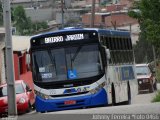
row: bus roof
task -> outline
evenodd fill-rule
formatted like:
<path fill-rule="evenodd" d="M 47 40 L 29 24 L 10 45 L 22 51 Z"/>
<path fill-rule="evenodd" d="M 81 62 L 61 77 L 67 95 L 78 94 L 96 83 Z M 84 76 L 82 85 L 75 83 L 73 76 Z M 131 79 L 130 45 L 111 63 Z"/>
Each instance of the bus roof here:
<path fill-rule="evenodd" d="M 49 32 L 36 35 L 31 38 L 33 39 L 37 39 L 35 38 L 46 36 L 51 34 L 55 34 L 63 32 L 72 32 L 75 31 L 73 32 L 78 31 L 84 31 L 82 30 L 86 31 L 95 30 L 96 31 L 101 35 L 116 36 L 130 37 L 130 32 L 129 31 L 119 30 L 105 29 L 91 28 L 80 28 L 68 27 L 67 29 L 63 29 L 56 31 Z"/>
<path fill-rule="evenodd" d="M 98 32 L 100 35 L 104 35 L 113 36 L 117 36 L 130 37 L 130 32 L 129 31 L 115 30 L 103 29 L 99 29 Z"/>
<path fill-rule="evenodd" d="M 68 28 L 67 29 L 63 29 L 55 31 L 48 32 L 36 35 L 32 36 L 31 40 L 32 39 L 36 39 L 37 38 L 46 36 L 52 34 L 56 34 L 64 32 L 72 32 L 79 31 L 83 31 L 84 29 L 79 28 L 81 29 L 76 28 L 78 29 L 69 28 L 71 29 Z"/>

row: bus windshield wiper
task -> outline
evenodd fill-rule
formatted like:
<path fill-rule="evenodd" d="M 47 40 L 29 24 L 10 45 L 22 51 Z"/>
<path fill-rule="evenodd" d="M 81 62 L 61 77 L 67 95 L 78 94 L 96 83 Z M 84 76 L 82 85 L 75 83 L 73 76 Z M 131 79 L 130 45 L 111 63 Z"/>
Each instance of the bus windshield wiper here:
<path fill-rule="evenodd" d="M 75 59 L 80 51 L 82 47 L 83 46 L 79 46 L 76 51 L 74 55 L 71 59 L 71 68 L 73 68 L 73 63 Z"/>
<path fill-rule="evenodd" d="M 76 52 L 72 58 L 71 59 L 71 60 L 73 63 L 75 59 L 80 51 L 82 47 L 83 46 L 79 46 L 76 51 Z"/>
<path fill-rule="evenodd" d="M 51 52 L 51 50 L 47 50 L 49 56 L 52 64 L 56 67 L 52 69 L 55 69 L 55 74 L 57 75 L 56 69 L 57 71 L 56 66 L 55 59 Z"/>

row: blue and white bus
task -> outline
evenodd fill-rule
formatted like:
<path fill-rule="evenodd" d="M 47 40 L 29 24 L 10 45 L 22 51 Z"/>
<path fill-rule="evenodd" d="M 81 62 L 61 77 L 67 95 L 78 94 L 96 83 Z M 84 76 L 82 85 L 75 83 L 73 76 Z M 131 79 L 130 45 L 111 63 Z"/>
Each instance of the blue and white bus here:
<path fill-rule="evenodd" d="M 30 41 L 31 45 L 30 51 L 31 57 L 32 72 L 36 97 L 36 101 L 35 106 L 37 112 L 44 112 L 86 107 L 106 105 L 119 103 L 124 102 L 128 104 L 134 95 L 138 93 L 137 82 L 136 78 L 135 69 L 134 57 L 131 40 L 130 33 L 126 31 L 110 30 L 88 29 L 67 29 L 65 30 L 61 30 L 54 32 L 50 32 L 33 36 Z"/>

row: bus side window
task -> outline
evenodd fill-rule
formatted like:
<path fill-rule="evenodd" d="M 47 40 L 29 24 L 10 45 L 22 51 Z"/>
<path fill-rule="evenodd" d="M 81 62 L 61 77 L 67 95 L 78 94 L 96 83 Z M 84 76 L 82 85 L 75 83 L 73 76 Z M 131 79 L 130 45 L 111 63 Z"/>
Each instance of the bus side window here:
<path fill-rule="evenodd" d="M 104 37 L 102 36 L 100 36 L 100 40 L 101 44 L 105 45 L 104 44 L 105 40 L 104 42 Z"/>

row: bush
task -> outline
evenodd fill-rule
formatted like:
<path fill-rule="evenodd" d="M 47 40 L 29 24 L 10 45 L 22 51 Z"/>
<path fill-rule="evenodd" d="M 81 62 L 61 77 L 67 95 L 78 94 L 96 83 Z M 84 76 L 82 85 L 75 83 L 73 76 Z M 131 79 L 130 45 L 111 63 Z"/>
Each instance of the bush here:
<path fill-rule="evenodd" d="M 157 69 L 157 74 L 156 72 L 157 76 L 156 74 L 157 80 L 157 82 L 160 83 L 160 69 Z"/>
<path fill-rule="evenodd" d="M 160 102 L 160 91 L 158 91 L 158 92 L 154 98 L 153 98 L 152 102 Z"/>

